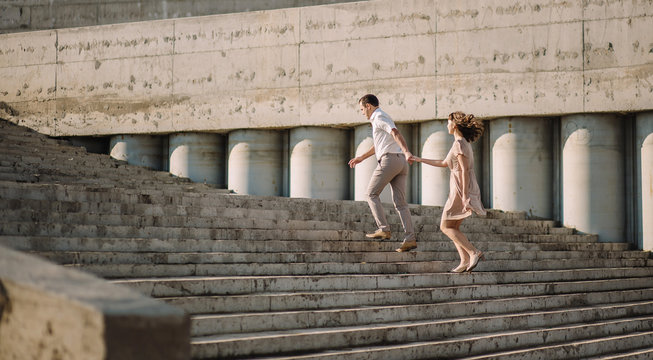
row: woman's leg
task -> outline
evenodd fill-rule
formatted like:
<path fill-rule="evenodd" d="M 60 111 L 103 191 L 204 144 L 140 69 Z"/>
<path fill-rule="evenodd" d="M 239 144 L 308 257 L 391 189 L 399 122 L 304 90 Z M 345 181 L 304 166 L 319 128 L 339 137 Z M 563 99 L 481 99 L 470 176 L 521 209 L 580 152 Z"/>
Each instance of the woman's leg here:
<path fill-rule="evenodd" d="M 450 238 L 454 243 L 461 257 L 461 262 L 469 261 L 470 256 L 478 252 L 479 252 L 467 238 L 459 229 L 463 219 L 459 220 L 443 220 L 441 223 L 441 228 L 442 232 Z"/>

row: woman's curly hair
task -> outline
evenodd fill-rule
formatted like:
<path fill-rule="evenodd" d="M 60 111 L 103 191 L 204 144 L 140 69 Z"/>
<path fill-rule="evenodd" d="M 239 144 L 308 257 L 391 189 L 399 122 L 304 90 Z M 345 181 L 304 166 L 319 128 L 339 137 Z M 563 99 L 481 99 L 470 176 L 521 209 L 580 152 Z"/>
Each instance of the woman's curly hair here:
<path fill-rule="evenodd" d="M 448 119 L 453 122 L 466 140 L 471 143 L 478 139 L 483 133 L 484 129 L 484 125 L 482 121 L 475 118 L 473 114 L 466 114 L 462 112 L 458 111 L 457 112 L 453 112 L 449 115 Z"/>

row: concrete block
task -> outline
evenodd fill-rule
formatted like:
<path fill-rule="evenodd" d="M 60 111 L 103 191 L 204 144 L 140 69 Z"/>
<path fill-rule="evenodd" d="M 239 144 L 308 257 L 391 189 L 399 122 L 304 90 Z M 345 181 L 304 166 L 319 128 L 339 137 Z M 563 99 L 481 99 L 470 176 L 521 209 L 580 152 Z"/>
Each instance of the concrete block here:
<path fill-rule="evenodd" d="M 94 97 L 102 97 L 104 102 L 109 98 L 118 99 L 128 93 L 131 100 L 150 99 L 158 97 L 168 97 L 172 95 L 172 84 L 173 62 L 172 56 L 154 56 L 129 59 L 113 59 L 101 61 L 84 61 L 59 64 L 57 68 L 57 98 L 76 98 L 83 102 L 85 98 Z"/>
<path fill-rule="evenodd" d="M 299 87 L 298 75 L 299 67 L 297 48 L 293 46 L 284 46 L 280 47 L 266 47 L 250 49 L 237 49 L 213 52 L 174 55 L 174 90 L 176 95 L 181 96 L 204 94 L 219 93 L 227 89 L 237 91 L 253 89 L 284 88 Z M 198 62 L 205 66 L 197 66 Z"/>
<path fill-rule="evenodd" d="M 435 14 L 436 4 L 435 0 L 402 0 L 398 1 L 380 1 L 360 2 L 353 4 L 301 8 L 301 29 L 300 33 L 302 42 L 307 44 L 360 39 L 385 39 L 415 35 L 431 34 L 435 32 L 436 26 Z"/>
<path fill-rule="evenodd" d="M 544 71 L 535 73 L 535 82 L 534 97 L 532 113 L 553 115 L 571 113 L 579 113 L 584 111 L 583 102 L 584 91 L 583 72 L 579 71 L 573 71 L 567 72 L 563 71 L 555 72 L 550 72 Z"/>
<path fill-rule="evenodd" d="M 606 69 L 617 70 L 623 68 L 633 69 L 642 66 L 653 63 L 653 34 L 650 30 L 653 26 L 653 13 L 649 16 L 591 21 L 584 22 L 584 44 L 585 70 Z"/>
<path fill-rule="evenodd" d="M 10 68 L 14 69 L 24 67 L 31 65 L 54 64 L 57 60 L 56 55 L 56 43 L 57 35 L 55 31 L 35 31 L 37 32 L 22 33 L 2 36 L 2 41 L 0 41 L 0 69 L 5 68 Z"/>
<path fill-rule="evenodd" d="M 436 118 L 446 118 L 448 114 L 454 111 L 462 111 L 473 114 L 478 117 L 487 117 L 496 116 L 509 110 L 514 116 L 533 114 L 533 106 L 535 98 L 535 73 L 495 73 L 493 74 L 468 74 L 444 76 L 437 76 L 437 101 L 437 113 Z"/>
<path fill-rule="evenodd" d="M 398 123 L 420 120 L 431 119 L 435 118 L 435 84 L 432 76 L 401 79 L 383 79 L 354 83 L 344 83 L 327 86 L 303 87 L 301 91 L 301 118 L 304 124 L 317 125 L 326 121 L 344 124 L 359 124 L 368 122 L 360 113 L 357 102 L 359 98 L 367 93 L 374 93 L 379 98 L 381 107 Z"/>
<path fill-rule="evenodd" d="M 581 2 L 547 0 L 543 1 L 535 0 L 511 1 L 495 0 L 488 1 L 476 0 L 446 0 L 437 2 L 437 28 L 438 32 L 510 27 L 517 26 L 546 24 L 551 22 L 564 23 L 581 20 L 583 16 L 583 10 Z"/>
<path fill-rule="evenodd" d="M 653 10 L 651 7 L 651 2 L 648 0 L 635 1 L 623 0 L 616 0 L 614 1 L 588 1 L 583 3 L 583 16 L 587 19 L 610 19 L 630 17 L 650 16 L 653 15 Z"/>
<path fill-rule="evenodd" d="M 110 2 L 102 2 L 98 3 L 97 18 L 97 25 L 104 25 L 128 22 L 134 22 L 152 20 L 156 20 L 156 19 L 143 12 L 143 4 L 148 1 L 133 2 L 131 1 L 122 2 L 124 1 L 112 1 Z"/>
<path fill-rule="evenodd" d="M 70 359 L 139 359 L 151 357 L 175 359 L 187 359 L 189 351 L 189 320 L 183 311 L 141 295 L 131 290 L 114 285 L 90 275 L 72 271 L 9 249 L 2 248 L 0 266 L 0 282 L 2 290 L 2 325 L 0 329 L 0 355 L 4 358 L 31 358 L 48 354 L 53 357 L 65 356 Z"/>
<path fill-rule="evenodd" d="M 71 27 L 88 26 L 96 25 L 98 16 L 97 11 L 97 5 L 91 3 L 61 4 L 57 6 L 53 6 L 49 3 L 41 6 L 40 5 L 30 6 L 30 25 L 36 29 L 61 28 Z"/>
<path fill-rule="evenodd" d="M 182 19 L 175 20 L 175 53 L 199 53 L 209 51 L 219 51 L 233 49 L 249 49 L 261 47 L 290 45 L 299 43 L 299 9 L 284 9 L 283 10 L 237 14 L 227 14 L 219 16 Z"/>
<path fill-rule="evenodd" d="M 77 134 L 89 136 L 123 134 L 134 134 L 134 124 L 141 124 L 139 132 L 145 133 L 158 132 L 169 132 L 173 131 L 171 110 L 165 105 L 137 101 L 132 103 L 117 102 L 113 103 L 99 97 L 94 98 L 87 98 L 83 100 L 72 98 L 56 100 L 58 120 L 55 131 L 52 135 L 61 135 L 69 133 L 74 129 Z"/>
<path fill-rule="evenodd" d="M 146 27 L 139 23 L 129 24 L 121 24 L 99 27 L 77 28 L 57 30 L 58 36 L 57 56 L 59 62 L 65 63 L 91 61 L 96 61 L 95 68 L 101 68 L 103 60 L 118 59 L 125 59 L 143 57 L 149 57 L 172 54 L 174 45 L 174 22 L 154 21 L 149 23 Z M 114 75 L 121 74 L 117 71 Z"/>
<path fill-rule="evenodd" d="M 16 107 L 20 114 L 20 105 L 13 105 L 17 103 L 28 102 L 38 102 L 56 99 L 56 79 L 55 64 L 44 64 L 42 65 L 36 65 L 12 67 L 0 67 L 0 75 L 3 79 L 12 78 L 21 80 L 19 81 L 4 81 L 0 83 L 0 95 L 3 100 L 7 102 L 12 103 L 11 107 Z M 31 115 L 29 110 L 27 113 Z"/>
<path fill-rule="evenodd" d="M 302 86 L 324 86 L 335 83 L 348 83 L 353 78 L 363 81 L 368 81 L 385 79 L 425 77 L 435 75 L 435 45 L 432 34 L 413 36 L 382 38 L 303 44 L 300 48 L 300 75 Z"/>
<path fill-rule="evenodd" d="M 236 91 L 224 91 L 216 92 L 208 96 L 179 97 L 171 108 L 174 116 L 174 125 L 170 130 L 181 128 L 189 128 L 189 117 L 192 118 L 191 126 L 194 131 L 222 129 L 222 131 L 249 128 L 297 126 L 302 123 L 299 117 L 299 96 L 300 92 L 298 88 L 281 88 L 277 89 L 259 89 Z"/>
<path fill-rule="evenodd" d="M 30 7 L 23 7 L 18 4 L 14 5 L 10 4 L 2 4 L 0 7 L 0 31 L 6 30 L 11 31 L 16 29 L 25 28 L 29 26 L 30 13 Z"/>
<path fill-rule="evenodd" d="M 651 109 L 651 99 L 653 95 L 653 64 L 623 68 L 615 68 L 586 71 L 584 77 L 584 108 L 585 112 L 595 112 L 608 111 L 616 105 L 625 106 L 634 111 Z"/>
<path fill-rule="evenodd" d="M 437 75 L 451 75 L 471 73 L 510 73 L 552 71 L 578 71 L 583 69 L 582 58 L 582 49 L 583 37 L 581 21 L 564 24 L 551 24 L 532 26 L 505 27 L 480 31 L 439 32 L 436 36 Z"/>

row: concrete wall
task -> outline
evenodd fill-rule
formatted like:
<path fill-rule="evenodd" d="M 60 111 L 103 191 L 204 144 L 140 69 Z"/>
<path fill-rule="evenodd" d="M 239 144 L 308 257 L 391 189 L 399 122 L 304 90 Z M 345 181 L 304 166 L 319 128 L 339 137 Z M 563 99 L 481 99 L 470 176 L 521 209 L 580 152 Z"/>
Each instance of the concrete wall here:
<path fill-rule="evenodd" d="M 226 131 L 234 129 L 361 124 L 355 102 L 362 93 L 375 92 L 383 101 L 382 106 L 399 122 L 441 119 L 453 110 L 461 109 L 481 117 L 537 116 L 600 112 L 628 112 L 653 109 L 653 1 L 492 1 L 381 0 L 374 1 L 60 30 L 0 35 L 0 99 L 20 113 L 10 119 L 50 135 L 98 135 L 192 131 Z"/>
<path fill-rule="evenodd" d="M 188 316 L 181 310 L 144 296 L 132 290 L 118 286 L 88 274 L 64 268 L 29 255 L 0 246 L 0 359 L 65 359 L 69 360 L 190 359 L 190 321 Z"/>
<path fill-rule="evenodd" d="M 33 0 L 10 0 L 0 2 L 0 33 L 98 25 L 177 18 L 284 8 L 346 2 L 351 0 L 193 0 Z"/>

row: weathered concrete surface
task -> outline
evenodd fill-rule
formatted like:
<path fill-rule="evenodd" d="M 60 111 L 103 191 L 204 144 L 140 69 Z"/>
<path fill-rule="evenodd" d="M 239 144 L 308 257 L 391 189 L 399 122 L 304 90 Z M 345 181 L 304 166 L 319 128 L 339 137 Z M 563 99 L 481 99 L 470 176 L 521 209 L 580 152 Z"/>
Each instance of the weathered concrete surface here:
<path fill-rule="evenodd" d="M 49 31 L 0 35 L 0 76 L 8 81 L 0 82 L 0 98 L 19 112 L 12 120 L 51 135 L 95 135 L 192 131 L 226 132 L 234 129 L 348 125 L 361 124 L 355 102 L 364 92 L 376 93 L 397 122 L 425 121 L 444 118 L 451 111 L 461 109 L 483 117 L 539 116 L 600 112 L 633 112 L 653 109 L 653 31 L 653 1 L 524 1 L 384 0 L 245 13 Z"/>
<path fill-rule="evenodd" d="M 294 7 L 347 2 L 353 0 L 269 0 L 265 1 L 255 0 L 222 0 L 216 1 L 208 0 L 70 0 L 9 0 L 0 2 L 0 33 L 5 32 L 27 31 L 97 25 L 187 17 Z"/>
<path fill-rule="evenodd" d="M 139 294 L 132 290 L 114 285 L 88 274 L 70 270 L 25 254 L 0 246 L 0 359 L 138 359 L 152 358 L 163 359 L 188 359 L 190 355 L 189 343 L 190 333 L 189 318 L 183 311 Z"/>

